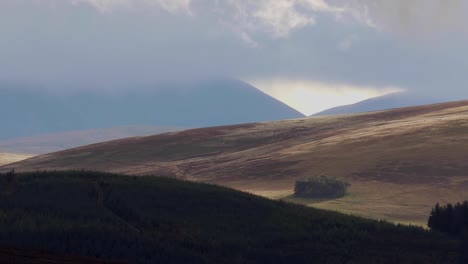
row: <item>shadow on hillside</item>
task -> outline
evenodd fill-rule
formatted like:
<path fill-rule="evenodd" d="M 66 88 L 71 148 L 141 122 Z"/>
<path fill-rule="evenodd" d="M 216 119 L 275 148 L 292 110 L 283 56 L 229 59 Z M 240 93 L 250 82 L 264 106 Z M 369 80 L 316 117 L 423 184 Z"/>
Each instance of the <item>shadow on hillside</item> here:
<path fill-rule="evenodd" d="M 347 196 L 348 194 L 342 197 L 330 198 L 308 198 L 298 197 L 293 194 L 286 196 L 280 198 L 279 200 L 283 200 L 289 202 L 299 204 L 309 205 L 323 202 L 341 199 Z"/>

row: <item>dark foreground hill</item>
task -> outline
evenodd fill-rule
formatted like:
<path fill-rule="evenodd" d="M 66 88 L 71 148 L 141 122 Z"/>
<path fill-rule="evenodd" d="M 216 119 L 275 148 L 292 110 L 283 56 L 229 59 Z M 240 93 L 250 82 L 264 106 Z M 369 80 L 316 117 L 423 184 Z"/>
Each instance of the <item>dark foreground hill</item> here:
<path fill-rule="evenodd" d="M 100 260 L 90 257 L 73 256 L 69 255 L 57 254 L 41 250 L 36 250 L 27 248 L 7 247 L 0 247 L 0 263 L 5 264 L 126 264 L 123 262 L 112 262 Z"/>
<path fill-rule="evenodd" d="M 88 87 L 75 87 L 74 91 L 70 87 L 34 88 L 0 83 L 0 113 L 8 113 L 8 118 L 2 120 L 2 128 L 0 132 L 0 140 L 12 138 L 71 131 L 128 126 L 158 126 L 199 127 L 285 119 L 303 117 L 301 113 L 244 82 L 235 80 L 215 80 L 208 81 L 169 83 L 159 84 L 152 86 L 118 87 L 108 91 L 103 89 Z"/>
<path fill-rule="evenodd" d="M 134 177 L 84 172 L 56 172 L 52 173 L 33 173 L 17 175 L 8 181 L 6 177 L 1 178 L 2 191 L 0 197 L 0 244 L 38 248 L 59 252 L 99 257 L 105 259 L 125 261 L 132 263 L 458 263 L 459 243 L 441 235 L 420 228 L 400 226 L 271 200 L 221 187 L 156 177 Z"/>

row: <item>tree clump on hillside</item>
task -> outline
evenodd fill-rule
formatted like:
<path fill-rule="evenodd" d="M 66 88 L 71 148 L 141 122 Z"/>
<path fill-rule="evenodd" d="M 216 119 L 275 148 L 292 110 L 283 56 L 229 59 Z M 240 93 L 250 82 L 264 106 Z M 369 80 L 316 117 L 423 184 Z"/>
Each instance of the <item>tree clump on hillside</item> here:
<path fill-rule="evenodd" d="M 337 198 L 345 196 L 347 189 L 350 185 L 349 183 L 341 181 L 334 177 L 326 176 L 320 176 L 318 177 L 312 177 L 304 179 L 297 180 L 295 186 L 295 196 L 305 198 Z"/>

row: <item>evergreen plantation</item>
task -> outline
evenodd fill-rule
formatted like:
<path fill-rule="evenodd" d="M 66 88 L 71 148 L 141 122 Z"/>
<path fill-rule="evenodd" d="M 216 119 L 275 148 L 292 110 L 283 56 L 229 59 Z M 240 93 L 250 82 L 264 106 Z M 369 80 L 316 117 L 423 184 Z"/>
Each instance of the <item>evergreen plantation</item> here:
<path fill-rule="evenodd" d="M 441 232 L 449 234 L 455 236 L 468 236 L 468 201 L 464 201 L 463 203 L 457 203 L 454 205 L 450 204 L 450 203 L 444 206 L 440 206 L 440 204 L 436 204 L 436 205 L 432 210 L 430 216 L 428 220 L 428 225 L 432 230 Z"/>
<path fill-rule="evenodd" d="M 0 245 L 21 246 L 50 250 L 54 252 L 97 257 L 103 259 L 125 261 L 129 263 L 459 263 L 460 243 L 455 239 L 442 234 L 415 227 L 400 226 L 341 214 L 263 198 L 221 187 L 157 177 L 138 177 L 80 171 L 14 174 L 1 178 L 0 215 Z"/>

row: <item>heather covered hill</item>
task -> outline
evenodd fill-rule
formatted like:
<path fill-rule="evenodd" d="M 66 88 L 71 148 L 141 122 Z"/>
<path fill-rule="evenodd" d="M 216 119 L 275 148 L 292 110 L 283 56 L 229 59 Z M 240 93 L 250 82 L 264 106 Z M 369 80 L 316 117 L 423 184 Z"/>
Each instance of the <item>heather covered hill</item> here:
<path fill-rule="evenodd" d="M 133 87 L 115 87 L 111 90 L 89 87 L 50 87 L 27 87 L 4 83 L 0 85 L 0 112 L 8 114 L 8 118 L 2 120 L 2 128 L 0 132 L 0 140 L 61 132 L 131 126 L 143 126 L 200 127 L 286 119 L 304 117 L 301 113 L 244 82 L 235 80 L 222 79 L 210 81 L 162 83 L 153 86 Z"/>
<path fill-rule="evenodd" d="M 197 181 L 214 183 L 274 198 L 292 195 L 296 179 L 313 176 L 327 175 L 350 183 L 349 194 L 342 198 L 324 201 L 305 200 L 301 202 L 322 208 L 332 209 L 373 218 L 426 225 L 427 216 L 434 204 L 460 201 L 468 199 L 468 168 L 466 157 L 468 142 L 468 101 L 446 103 L 398 109 L 355 115 L 320 117 L 189 130 L 146 137 L 130 138 L 97 144 L 39 156 L 0 168 L 5 172 L 13 168 L 20 171 L 84 169 L 142 175 L 162 175 Z"/>
<path fill-rule="evenodd" d="M 75 172 L 33 173 L 16 175 L 11 182 L 0 176 L 3 193 L 0 197 L 0 244 L 40 248 L 74 255 L 97 256 L 104 259 L 124 261 L 137 264 L 151 263 L 309 263 L 313 262 L 322 263 L 457 263 L 459 256 L 459 242 L 443 235 L 419 228 L 400 226 L 287 203 L 283 201 L 275 201 L 217 186 L 187 182 L 159 177 L 132 177 L 80 171 Z"/>

